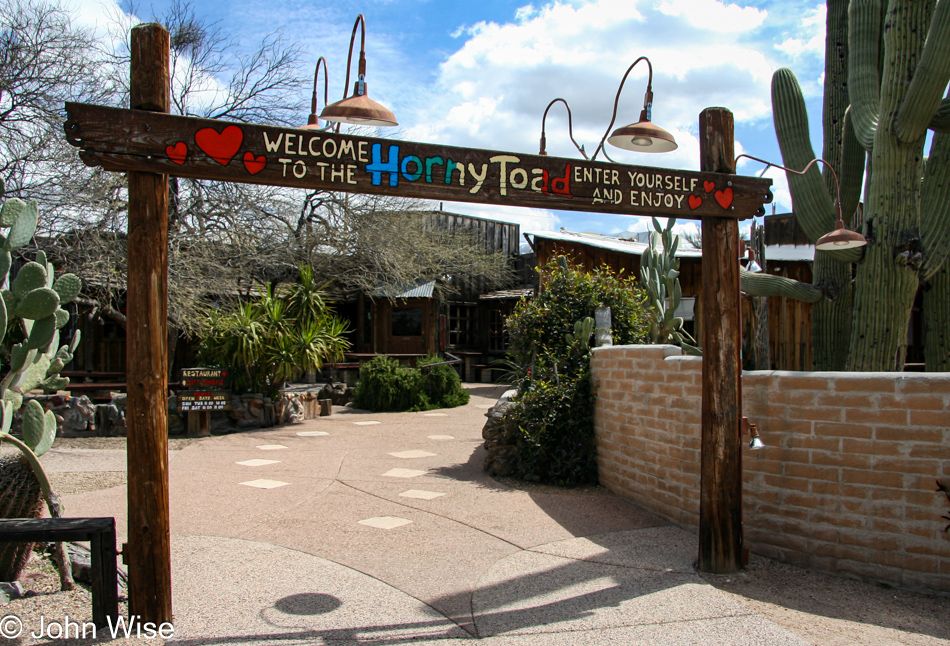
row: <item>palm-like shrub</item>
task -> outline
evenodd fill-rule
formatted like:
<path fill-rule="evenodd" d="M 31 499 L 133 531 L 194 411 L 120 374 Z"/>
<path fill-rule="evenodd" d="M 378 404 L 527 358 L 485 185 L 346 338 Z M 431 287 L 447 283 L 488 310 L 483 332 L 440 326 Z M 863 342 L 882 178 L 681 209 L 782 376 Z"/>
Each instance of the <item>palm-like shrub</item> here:
<path fill-rule="evenodd" d="M 308 266 L 301 269 L 301 282 L 277 290 L 263 289 L 254 301 L 242 303 L 232 309 L 213 313 L 199 344 L 199 357 L 202 362 L 230 370 L 234 390 L 260 392 L 275 398 L 280 387 L 306 371 L 318 371 L 325 362 L 340 361 L 349 344 L 345 337 L 349 327 L 345 321 L 333 315 L 321 288 L 314 280 Z"/>

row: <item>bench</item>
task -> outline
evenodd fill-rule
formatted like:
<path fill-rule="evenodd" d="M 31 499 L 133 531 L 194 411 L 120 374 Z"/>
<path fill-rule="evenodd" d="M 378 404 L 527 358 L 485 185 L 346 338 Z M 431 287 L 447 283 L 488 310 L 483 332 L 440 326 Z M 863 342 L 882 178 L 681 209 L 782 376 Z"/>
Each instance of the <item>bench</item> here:
<path fill-rule="evenodd" d="M 115 519 L 110 517 L 83 518 L 0 519 L 0 542 L 61 542 L 90 541 L 92 590 L 93 622 L 99 627 L 106 627 L 108 618 L 118 621 L 118 585 Z"/>

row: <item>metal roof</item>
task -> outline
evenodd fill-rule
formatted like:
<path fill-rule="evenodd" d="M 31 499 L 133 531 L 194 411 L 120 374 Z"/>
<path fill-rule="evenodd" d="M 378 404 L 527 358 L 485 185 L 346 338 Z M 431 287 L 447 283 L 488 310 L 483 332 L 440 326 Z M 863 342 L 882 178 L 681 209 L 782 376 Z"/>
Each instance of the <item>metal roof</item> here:
<path fill-rule="evenodd" d="M 810 262 L 814 260 L 815 250 L 813 245 L 800 245 L 783 244 L 779 245 L 767 245 L 765 248 L 765 257 L 768 262 L 793 261 L 806 261 Z"/>
<path fill-rule="evenodd" d="M 480 295 L 479 300 L 510 300 L 519 299 L 524 297 L 529 298 L 534 295 L 534 287 L 529 287 L 527 288 L 520 288 L 494 291 L 489 293 Z"/>
<path fill-rule="evenodd" d="M 435 286 L 435 281 L 419 282 L 415 284 L 405 285 L 382 285 L 376 288 L 371 295 L 375 297 L 404 299 L 413 298 L 432 298 Z"/>
<path fill-rule="evenodd" d="M 607 235 L 592 233 L 576 233 L 562 230 L 560 231 L 536 231 L 525 234 L 538 238 L 576 243 L 610 250 L 628 254 L 640 256 L 649 245 L 645 243 Z M 676 257 L 700 258 L 702 254 L 701 250 L 694 248 L 681 238 L 680 246 L 677 250 Z"/>

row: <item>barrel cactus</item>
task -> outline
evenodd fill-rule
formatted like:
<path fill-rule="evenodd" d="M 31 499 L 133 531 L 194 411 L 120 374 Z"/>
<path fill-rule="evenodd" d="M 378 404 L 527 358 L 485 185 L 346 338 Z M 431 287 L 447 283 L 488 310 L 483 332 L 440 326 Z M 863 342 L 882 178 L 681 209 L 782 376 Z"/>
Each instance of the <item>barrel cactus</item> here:
<path fill-rule="evenodd" d="M 38 401 L 29 399 L 24 406 L 24 394 L 36 389 L 55 391 L 68 386 L 68 380 L 58 374 L 71 359 L 79 341 L 78 330 L 69 344 L 60 346 L 60 330 L 69 322 L 69 313 L 60 306 L 70 303 L 79 293 L 82 283 L 75 275 L 66 274 L 57 278 L 43 251 L 37 251 L 35 261 L 27 262 L 11 279 L 12 252 L 28 244 L 36 229 L 38 218 L 36 203 L 13 198 L 5 201 L 0 209 L 0 228 L 8 229 L 6 237 L 0 233 L 0 284 L 10 284 L 0 292 L 0 339 L 8 364 L 6 373 L 0 381 L 0 441 L 15 445 L 21 455 L 0 461 L 0 515 L 10 518 L 39 517 L 44 500 L 52 517 L 61 517 L 61 507 L 38 458 L 51 447 L 56 435 L 57 420 L 53 412 L 44 410 Z M 15 544 L 0 551 L 0 580 L 16 580 L 31 550 L 31 545 Z M 61 580 L 65 589 L 72 585 L 65 556 L 60 545 L 58 551 Z M 22 409 L 22 439 L 11 436 L 10 430 L 15 412 Z M 4 191 L 0 181 L 0 195 Z"/>
<path fill-rule="evenodd" d="M 42 516 L 44 502 L 40 485 L 27 458 L 21 454 L 4 454 L 0 459 L 0 518 L 38 518 Z M 0 546 L 0 581 L 14 581 L 19 578 L 32 550 L 32 543 L 2 542 Z"/>
<path fill-rule="evenodd" d="M 927 329 L 925 350 L 928 370 L 950 370 L 950 317 L 946 316 L 950 295 L 950 278 L 945 267 L 950 250 L 950 95 L 941 99 L 950 77 L 950 0 L 915 2 L 908 0 L 828 0 L 827 13 L 823 158 L 829 161 L 839 177 L 843 220 L 869 240 L 865 248 L 816 253 L 813 290 L 797 290 L 809 300 L 817 300 L 813 322 L 814 367 L 818 369 L 899 370 L 903 368 L 911 312 L 918 288 L 923 286 Z M 790 70 L 781 68 L 773 75 L 772 92 L 774 122 L 785 165 L 800 171 L 815 156 L 808 138 L 807 116 L 800 86 Z M 835 227 L 834 184 L 829 170 L 824 177 L 814 168 L 803 176 L 788 175 L 796 220 L 813 242 Z M 792 287 L 767 284 L 769 277 L 750 279 L 743 274 L 743 289 L 755 295 Z M 923 154 L 928 131 L 934 132 L 928 159 Z"/>
<path fill-rule="evenodd" d="M 679 279 L 680 260 L 675 255 L 680 243 L 680 236 L 671 232 L 676 220 L 670 217 L 665 228 L 654 217 L 652 221 L 655 231 L 651 233 L 649 246 L 644 250 L 641 259 L 641 283 L 647 291 L 647 302 L 651 308 L 650 341 L 659 344 L 671 343 L 679 346 L 688 354 L 697 355 L 702 354 L 694 340 L 684 328 L 684 319 L 674 315 L 681 302 L 682 291 Z"/>

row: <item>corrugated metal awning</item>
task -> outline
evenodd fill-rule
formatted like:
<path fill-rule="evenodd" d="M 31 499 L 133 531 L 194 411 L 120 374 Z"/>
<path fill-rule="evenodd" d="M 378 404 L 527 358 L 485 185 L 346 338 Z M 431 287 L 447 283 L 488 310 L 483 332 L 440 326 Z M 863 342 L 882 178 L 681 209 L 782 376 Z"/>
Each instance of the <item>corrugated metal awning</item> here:
<path fill-rule="evenodd" d="M 530 287 L 528 288 L 523 288 L 503 290 L 494 291 L 489 293 L 480 295 L 479 300 L 516 300 L 524 297 L 529 298 L 534 295 L 534 289 Z"/>
<path fill-rule="evenodd" d="M 533 231 L 525 234 L 538 238 L 586 245 L 632 255 L 640 256 L 649 245 L 645 243 L 601 234 L 589 233 L 577 233 L 565 231 Z M 680 244 L 675 257 L 684 258 L 701 258 L 702 251 L 684 243 L 683 238 Z"/>
<path fill-rule="evenodd" d="M 403 299 L 414 298 L 432 298 L 435 286 L 435 281 L 421 282 L 412 285 L 381 285 L 374 290 L 371 295 L 372 297 Z"/>

